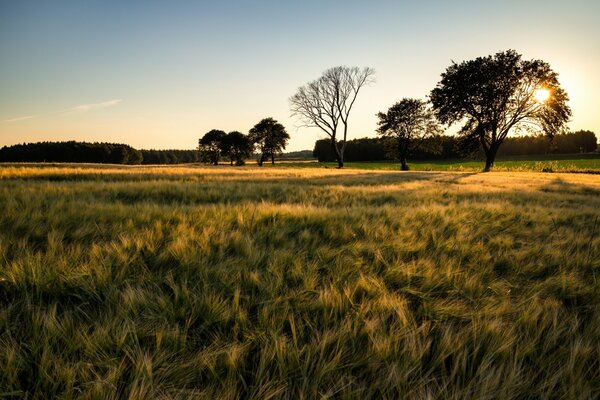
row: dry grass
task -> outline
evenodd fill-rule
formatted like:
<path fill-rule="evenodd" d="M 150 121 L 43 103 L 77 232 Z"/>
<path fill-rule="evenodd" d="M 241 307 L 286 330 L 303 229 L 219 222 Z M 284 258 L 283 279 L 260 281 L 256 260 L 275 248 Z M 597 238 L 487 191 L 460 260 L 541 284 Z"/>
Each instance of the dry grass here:
<path fill-rule="evenodd" d="M 0 396 L 20 398 L 417 398 L 596 398 L 600 396 L 600 176 L 578 174 L 410 172 L 276 168 L 129 167 L 56 165 L 46 166 L 15 165 L 0 167 Z"/>

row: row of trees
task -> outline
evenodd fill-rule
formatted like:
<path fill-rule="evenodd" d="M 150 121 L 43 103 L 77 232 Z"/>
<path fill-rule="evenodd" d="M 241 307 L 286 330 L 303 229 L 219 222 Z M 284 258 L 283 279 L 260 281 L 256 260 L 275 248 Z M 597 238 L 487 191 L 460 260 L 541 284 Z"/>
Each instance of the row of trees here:
<path fill-rule="evenodd" d="M 403 169 L 407 169 L 406 157 L 430 139 L 442 133 L 442 125 L 450 126 L 456 123 L 462 124 L 459 134 L 464 152 L 475 151 L 478 147 L 485 155 L 485 171 L 491 170 L 498 151 L 510 133 L 527 132 L 540 132 L 550 138 L 564 131 L 571 114 L 566 93 L 560 86 L 557 75 L 546 62 L 539 60 L 523 60 L 521 55 L 511 50 L 450 65 L 442 75 L 442 79 L 430 93 L 428 101 L 404 98 L 384 112 L 378 113 L 378 134 L 394 141 Z M 374 72 L 371 68 L 335 67 L 325 71 L 321 77 L 299 88 L 289 101 L 292 114 L 298 117 L 304 126 L 319 128 L 329 136 L 330 144 L 339 168 L 343 167 L 347 140 L 348 118 L 360 89 L 374 81 Z"/>
<path fill-rule="evenodd" d="M 587 153 L 596 151 L 598 147 L 596 135 L 590 131 L 579 131 L 570 133 L 555 135 L 551 141 L 546 135 L 531 135 L 519 137 L 509 137 L 504 142 L 498 153 L 499 156 L 562 154 Z M 466 152 L 461 137 L 440 135 L 426 138 L 419 142 L 419 146 L 410 151 L 410 156 L 417 160 L 436 160 L 465 158 L 481 158 L 486 156 L 479 148 L 475 154 Z M 385 137 L 348 140 L 346 145 L 345 160 L 349 162 L 366 161 L 401 160 L 396 139 Z M 331 148 L 329 139 L 322 139 L 316 141 L 312 155 L 321 162 L 336 162 L 335 154 Z"/>
<path fill-rule="evenodd" d="M 282 153 L 286 146 L 290 137 L 283 126 L 272 118 L 264 118 L 252 128 L 251 128 L 247 136 L 237 131 L 226 133 L 224 131 L 214 129 L 206 133 L 203 137 L 199 139 L 199 152 L 201 161 L 215 165 L 218 165 L 220 158 L 225 157 L 229 160 L 231 165 L 243 165 L 255 150 L 258 154 L 257 162 L 260 167 L 264 162 L 270 159 L 273 164 L 276 156 Z"/>
<path fill-rule="evenodd" d="M 60 162 L 91 163 L 134 164 L 140 164 L 143 158 L 142 153 L 128 145 L 112 143 L 89 143 L 83 142 L 70 141 L 66 142 L 43 142 L 23 144 L 19 144 L 11 146 L 5 146 L 0 149 L 0 162 Z"/>
<path fill-rule="evenodd" d="M 200 156 L 198 150 L 140 150 L 142 157 L 142 164 L 174 164 L 195 163 L 200 161 Z"/>
<path fill-rule="evenodd" d="M 57 162 L 90 163 L 131 164 L 175 164 L 199 162 L 200 156 L 198 150 L 138 150 L 126 144 L 110 143 L 93 143 L 70 141 L 66 142 L 44 142 L 12 145 L 0 148 L 0 162 Z"/>

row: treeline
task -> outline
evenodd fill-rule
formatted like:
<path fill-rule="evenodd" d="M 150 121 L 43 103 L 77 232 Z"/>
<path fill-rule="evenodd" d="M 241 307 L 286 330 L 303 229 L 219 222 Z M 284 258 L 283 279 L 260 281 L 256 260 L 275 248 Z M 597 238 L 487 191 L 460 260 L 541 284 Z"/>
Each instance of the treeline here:
<path fill-rule="evenodd" d="M 552 140 L 545 136 L 539 135 L 508 138 L 499 149 L 498 155 L 519 155 L 542 154 L 560 154 L 587 153 L 597 151 L 598 147 L 597 139 L 594 133 L 588 130 L 582 130 L 565 134 L 555 135 Z"/>
<path fill-rule="evenodd" d="M 199 162 L 200 158 L 198 150 L 138 150 L 126 144 L 108 143 L 93 143 L 70 141 L 66 142 L 44 142 L 12 145 L 0 148 L 0 162 L 59 162 L 82 163 L 127 164 L 133 165 L 138 164 L 175 164 Z"/>
<path fill-rule="evenodd" d="M 195 163 L 200 162 L 200 154 L 198 150 L 140 150 L 142 157 L 142 164 L 174 164 Z"/>
<path fill-rule="evenodd" d="M 141 152 L 128 145 L 112 143 L 89 143 L 83 142 L 69 141 L 67 142 L 43 142 L 23 144 L 19 144 L 11 146 L 5 146 L 0 149 L 0 162 L 57 162 L 90 163 L 133 164 L 141 164 L 143 160 L 143 156 Z"/>
<path fill-rule="evenodd" d="M 526 155 L 557 154 L 587 153 L 596 151 L 598 147 L 597 139 L 594 133 L 586 130 L 556 135 L 551 141 L 547 136 L 537 135 L 507 138 L 499 149 L 499 156 Z M 381 138 L 363 138 L 346 141 L 345 160 L 357 162 L 391 160 L 397 159 L 398 154 L 392 141 Z M 464 146 L 459 137 L 451 136 L 437 136 L 437 137 L 425 139 L 422 146 L 412 152 L 411 157 L 417 160 L 434 160 L 464 158 L 466 155 Z M 335 162 L 336 158 L 329 138 L 316 141 L 312 155 L 320 162 Z"/>

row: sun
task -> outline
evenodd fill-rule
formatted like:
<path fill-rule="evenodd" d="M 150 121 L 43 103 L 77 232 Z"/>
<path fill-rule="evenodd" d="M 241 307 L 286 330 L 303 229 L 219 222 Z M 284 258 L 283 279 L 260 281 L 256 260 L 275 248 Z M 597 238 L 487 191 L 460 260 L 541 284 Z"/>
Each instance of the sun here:
<path fill-rule="evenodd" d="M 537 91 L 536 89 L 535 96 L 536 100 L 540 103 L 545 103 L 548 99 L 550 97 L 550 93 L 549 90 L 545 89 L 538 89 Z"/>

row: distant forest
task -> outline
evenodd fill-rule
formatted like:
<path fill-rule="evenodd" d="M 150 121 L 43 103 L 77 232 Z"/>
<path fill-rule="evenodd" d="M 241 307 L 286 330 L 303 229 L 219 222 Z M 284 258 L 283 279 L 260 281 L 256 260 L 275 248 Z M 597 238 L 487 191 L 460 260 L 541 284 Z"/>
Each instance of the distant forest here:
<path fill-rule="evenodd" d="M 126 164 L 134 165 L 145 164 L 176 164 L 200 162 L 198 150 L 138 150 L 128 145 L 112 143 L 92 143 L 69 141 L 67 142 L 43 142 L 5 146 L 0 149 L 0 162 L 58 162 Z"/>
<path fill-rule="evenodd" d="M 199 150 L 138 150 L 128 145 L 112 143 L 92 143 L 69 141 L 67 142 L 43 142 L 5 146 L 0 149 L 0 162 L 61 162 L 127 164 L 133 165 L 146 164 L 176 164 L 201 162 Z M 499 156 L 524 155 L 586 153 L 597 151 L 598 145 L 596 135 L 590 131 L 579 131 L 572 133 L 557 135 L 551 140 L 544 136 L 527 136 L 507 138 L 499 150 Z M 345 161 L 373 161 L 392 160 L 398 158 L 394 149 L 384 138 L 364 138 L 347 141 Z M 417 160 L 452 159 L 477 156 L 477 153 L 466 154 L 459 138 L 451 136 L 441 136 L 428 140 L 417 150 L 412 153 L 412 159 Z M 307 150 L 285 153 L 278 158 L 282 159 L 306 159 L 315 158 L 319 161 L 336 161 L 330 139 L 317 140 L 313 151 Z"/>
<path fill-rule="evenodd" d="M 598 147 L 597 139 L 594 133 L 590 131 L 579 131 L 570 133 L 555 135 L 552 140 L 542 135 L 536 135 L 507 138 L 499 149 L 498 156 L 587 153 L 597 151 Z M 434 138 L 425 139 L 422 145 L 410 155 L 413 160 L 434 160 L 468 158 L 481 158 L 483 154 L 479 154 L 480 150 L 465 147 L 460 138 L 453 136 L 438 136 Z M 394 160 L 398 158 L 394 143 L 383 138 L 361 138 L 347 141 L 344 161 L 371 161 Z M 330 139 L 321 139 L 316 142 L 312 155 L 320 162 L 332 162 L 336 160 Z"/>

